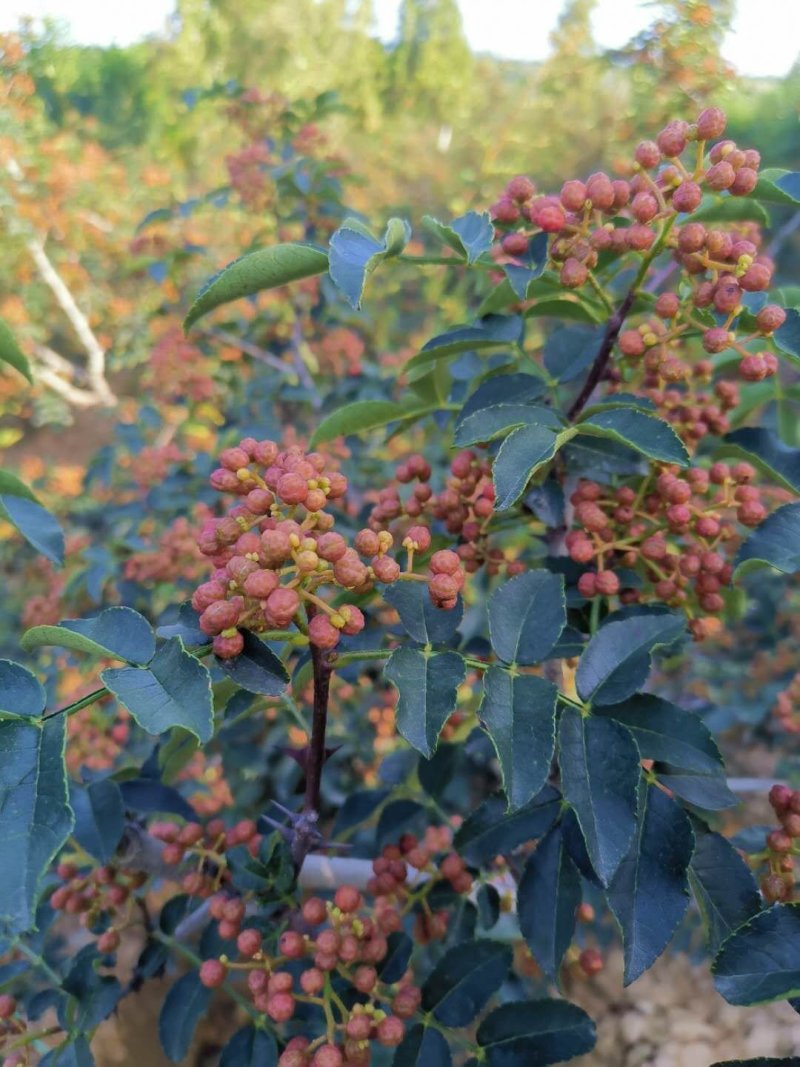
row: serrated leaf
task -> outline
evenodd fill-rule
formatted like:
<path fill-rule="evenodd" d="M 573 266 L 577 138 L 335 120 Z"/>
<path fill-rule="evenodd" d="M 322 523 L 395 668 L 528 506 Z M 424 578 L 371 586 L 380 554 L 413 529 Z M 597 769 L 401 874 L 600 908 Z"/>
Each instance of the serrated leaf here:
<path fill-rule="evenodd" d="M 751 871 L 740 854 L 726 838 L 709 830 L 697 820 L 695 824 L 696 845 L 689 869 L 690 882 L 705 925 L 709 949 L 715 954 L 727 937 L 761 910 L 761 898 Z"/>
<path fill-rule="evenodd" d="M 746 427 L 727 434 L 723 440 L 725 453 L 731 452 L 749 461 L 763 473 L 772 478 L 781 486 L 794 492 L 800 492 L 800 449 L 791 447 L 784 443 L 773 430 L 760 427 Z"/>
<path fill-rule="evenodd" d="M 479 213 L 471 211 L 445 224 L 430 216 L 423 216 L 423 226 L 441 241 L 466 260 L 467 264 L 472 264 L 485 252 L 489 250 L 494 239 L 494 229 L 488 212 Z"/>
<path fill-rule="evenodd" d="M 243 651 L 237 656 L 229 659 L 215 658 L 216 665 L 237 685 L 248 692 L 270 696 L 278 696 L 283 693 L 290 679 L 284 664 L 272 650 L 253 633 L 245 630 Z"/>
<path fill-rule="evenodd" d="M 275 1067 L 278 1061 L 278 1051 L 273 1035 L 264 1029 L 249 1025 L 237 1031 L 229 1040 L 222 1051 L 219 1062 L 219 1067 Z"/>
<path fill-rule="evenodd" d="M 63 565 L 65 548 L 63 533 L 59 524 L 53 515 L 39 503 L 35 496 L 22 482 L 9 472 L 0 470 L 0 517 L 12 523 L 29 544 L 58 567 Z"/>
<path fill-rule="evenodd" d="M 551 377 L 560 383 L 571 381 L 583 373 L 594 361 L 603 338 L 603 331 L 598 328 L 590 329 L 580 326 L 572 326 L 555 329 L 546 340 L 544 351 L 544 365 Z M 558 300 L 557 304 L 565 302 Z"/>
<path fill-rule="evenodd" d="M 392 1060 L 392 1067 L 452 1067 L 452 1057 L 446 1038 L 437 1030 L 419 1023 L 410 1029 L 397 1049 Z"/>
<path fill-rule="evenodd" d="M 713 811 L 726 809 L 738 805 L 738 800 L 728 787 L 722 767 L 713 773 L 688 771 L 665 764 L 657 764 L 655 769 L 659 782 L 673 793 L 694 806 L 703 810 Z"/>
<path fill-rule="evenodd" d="M 413 414 L 408 408 L 394 402 L 378 400 L 366 400 L 354 402 L 338 409 L 321 421 L 311 439 L 312 448 L 339 437 L 355 434 L 382 427 Z"/>
<path fill-rule="evenodd" d="M 463 682 L 466 672 L 465 662 L 461 656 L 452 651 L 430 654 L 418 649 L 403 647 L 393 652 L 384 669 L 385 676 L 398 689 L 399 697 L 396 715 L 397 729 L 410 745 L 428 759 L 435 751 L 439 735 L 445 723 L 456 708 L 458 686 Z"/>
<path fill-rule="evenodd" d="M 484 380 L 470 396 L 464 405 L 456 420 L 456 425 L 460 426 L 469 416 L 483 409 L 509 403 L 528 404 L 540 398 L 546 390 L 546 384 L 543 379 L 530 374 L 515 373 L 496 375 Z"/>
<path fill-rule="evenodd" d="M 73 827 L 73 814 L 68 802 L 67 780 L 64 759 L 66 720 L 65 716 L 58 716 L 37 725 L 21 720 L 0 721 L 0 870 L 4 871 L 0 884 L 0 922 L 6 925 L 11 933 L 22 933 L 34 925 L 36 898 L 41 877 L 66 840 Z"/>
<path fill-rule="evenodd" d="M 562 711 L 559 729 L 559 763 L 564 797 L 574 811 L 584 839 L 591 864 L 603 884 L 608 885 L 628 851 L 637 825 L 637 792 L 640 779 L 640 754 L 629 732 L 613 720 L 594 716 L 584 717 L 571 707 Z"/>
<path fill-rule="evenodd" d="M 4 362 L 15 368 L 19 372 L 33 385 L 33 379 L 29 362 L 19 347 L 12 331 L 4 320 L 0 318 L 0 362 Z"/>
<path fill-rule="evenodd" d="M 109 668 L 100 673 L 102 681 L 128 710 L 143 729 L 152 734 L 160 734 L 175 726 L 180 726 L 194 734 L 201 743 L 207 742 L 213 734 L 213 707 L 210 676 L 203 664 L 185 650 L 179 638 L 170 638 L 158 650 L 148 667 Z"/>
<path fill-rule="evenodd" d="M 775 344 L 783 354 L 789 356 L 794 364 L 800 363 L 800 311 L 794 308 L 788 308 L 786 312 L 786 318 L 783 324 L 773 333 L 772 337 Z"/>
<path fill-rule="evenodd" d="M 488 609 L 490 641 L 498 658 L 509 664 L 533 665 L 541 662 L 556 644 L 566 623 L 566 604 L 563 577 L 539 568 L 509 579 L 496 589 L 489 599 Z"/>
<path fill-rule="evenodd" d="M 519 809 L 539 793 L 547 780 L 555 746 L 555 715 L 558 691 L 555 686 L 544 678 L 527 675 L 513 675 L 501 666 L 493 666 L 485 673 L 483 698 L 478 713 L 479 718 L 490 736 L 499 760 L 504 790 L 508 799 L 509 810 Z"/>
<path fill-rule="evenodd" d="M 329 271 L 331 279 L 354 309 L 360 308 L 365 282 L 383 259 L 399 255 L 412 235 L 410 225 L 402 219 L 393 218 L 389 220 L 383 241 L 379 241 L 354 219 L 346 219 L 330 238 Z"/>
<path fill-rule="evenodd" d="M 0 663 L 0 716 L 4 713 L 15 716 L 38 718 L 44 710 L 46 703 L 46 692 L 36 676 L 22 665 L 13 661 L 2 659 Z"/>
<path fill-rule="evenodd" d="M 184 332 L 188 331 L 201 317 L 220 306 L 242 298 L 304 278 L 323 273 L 328 269 L 328 253 L 310 244 L 298 243 L 285 243 L 256 251 L 233 261 L 209 281 L 200 292 L 191 307 L 184 322 Z"/>
<path fill-rule="evenodd" d="M 556 433 L 564 428 L 557 414 L 551 409 L 539 405 L 516 403 L 504 403 L 483 408 L 463 419 L 456 429 L 454 436 L 454 446 L 462 447 L 481 442 L 488 442 L 509 432 L 519 426 L 525 425 L 544 426 Z"/>
<path fill-rule="evenodd" d="M 549 298 L 537 299 L 525 312 L 525 318 L 544 317 L 550 317 L 589 324 L 601 323 L 602 319 L 599 309 L 580 300 L 563 297 L 555 297 Z"/>
<path fill-rule="evenodd" d="M 753 199 L 770 203 L 793 205 L 800 203 L 800 173 L 778 168 L 769 168 L 760 172 L 758 182 L 751 195 Z"/>
<path fill-rule="evenodd" d="M 503 441 L 493 463 L 493 479 L 495 490 L 495 509 L 499 511 L 508 510 L 523 494 L 532 476 L 552 458 L 567 434 L 572 434 L 571 429 L 559 435 L 543 425 L 522 426 L 514 431 Z"/>
<path fill-rule="evenodd" d="M 512 952 L 510 947 L 499 942 L 485 939 L 479 939 L 454 946 L 440 959 L 427 978 L 422 988 L 422 1007 L 427 1012 L 432 1012 L 436 1019 L 445 1026 L 460 1027 L 469 1025 L 504 981 L 512 963 Z"/>
<path fill-rule="evenodd" d="M 800 903 L 774 905 L 757 915 L 734 932 L 723 944 L 712 965 L 712 972 L 717 992 L 729 1003 L 742 1006 L 800 997 Z"/>
<path fill-rule="evenodd" d="M 471 351 L 482 351 L 494 348 L 518 344 L 522 335 L 523 320 L 518 316 L 489 315 L 472 325 L 458 326 L 429 340 L 415 357 L 406 364 L 407 369 L 425 364 L 460 352 Z"/>
<path fill-rule="evenodd" d="M 482 1021 L 477 1031 L 477 1042 L 486 1052 L 484 1063 L 489 1067 L 547 1067 L 591 1051 L 596 1041 L 594 1022 L 581 1008 L 564 1000 L 542 999 L 506 1003 L 495 1009 Z"/>
<path fill-rule="evenodd" d="M 687 872 L 694 845 L 694 837 L 688 815 L 657 787 L 644 785 L 642 789 L 637 828 L 628 853 L 621 863 L 607 889 L 607 901 L 622 930 L 624 955 L 624 984 L 628 985 L 648 969 L 668 944 L 689 903 Z"/>
<path fill-rule="evenodd" d="M 639 693 L 622 703 L 598 708 L 597 713 L 612 718 L 626 727 L 632 734 L 642 757 L 664 762 L 699 773 L 721 773 L 723 762 L 718 748 L 709 730 L 698 716 L 654 695 Z"/>
<path fill-rule="evenodd" d="M 104 864 L 109 863 L 114 855 L 123 833 L 125 820 L 123 800 L 119 787 L 111 778 L 90 782 L 85 788 L 70 782 L 70 803 L 75 815 L 74 837 L 84 850 Z"/>
<path fill-rule="evenodd" d="M 581 657 L 576 674 L 576 684 L 581 699 L 604 705 L 620 703 L 639 690 L 649 675 L 651 653 L 655 648 L 673 643 L 685 632 L 685 616 L 676 612 L 663 612 L 659 610 L 650 614 L 644 611 L 634 616 L 605 623 L 591 639 Z"/>
<path fill-rule="evenodd" d="M 617 407 L 598 411 L 577 424 L 578 434 L 606 437 L 629 447 L 653 460 L 685 466 L 689 464 L 689 456 L 683 443 L 668 423 L 637 408 Z"/>
<path fill-rule="evenodd" d="M 736 556 L 734 576 L 736 578 L 768 565 L 784 574 L 792 574 L 800 570 L 800 503 L 783 505 L 766 518 L 741 546 Z"/>
<path fill-rule="evenodd" d="M 506 798 L 499 796 L 490 797 L 468 816 L 456 832 L 453 845 L 469 863 L 479 866 L 489 865 L 496 856 L 512 851 L 521 845 L 544 835 L 559 814 L 561 801 L 560 794 L 552 786 L 545 786 L 543 790 L 527 804 L 513 812 L 509 812 Z"/>
<path fill-rule="evenodd" d="M 180 1063 L 187 1056 L 198 1020 L 205 1014 L 213 992 L 201 984 L 197 973 L 192 972 L 182 976 L 168 991 L 160 1012 L 158 1027 L 159 1038 L 164 1053 L 174 1063 Z"/>
<path fill-rule="evenodd" d="M 138 664 L 146 664 L 154 657 L 156 647 L 152 628 L 145 618 L 129 607 L 116 606 L 106 609 L 97 616 L 85 619 L 67 619 L 58 624 L 33 627 L 22 636 L 21 645 L 27 651 L 44 646 L 55 646 L 98 656 L 107 656 Z"/>
<path fill-rule="evenodd" d="M 755 221 L 766 228 L 770 222 L 770 217 L 759 201 L 753 198 L 727 195 L 723 197 L 706 197 L 702 206 L 692 213 L 691 222 L 726 222 Z"/>
<path fill-rule="evenodd" d="M 385 600 L 398 612 L 402 625 L 411 638 L 421 644 L 444 644 L 453 638 L 463 618 L 463 601 L 459 595 L 456 607 L 450 610 L 444 610 L 435 606 L 431 600 L 426 586 L 422 583 L 414 582 L 399 582 L 385 587 L 383 594 Z"/>
<path fill-rule="evenodd" d="M 560 827 L 556 826 L 550 830 L 527 860 L 517 891 L 517 913 L 520 929 L 538 965 L 551 980 L 558 983 L 561 963 L 573 937 L 576 924 L 576 910 L 581 901 L 580 878 L 565 846 Z"/>

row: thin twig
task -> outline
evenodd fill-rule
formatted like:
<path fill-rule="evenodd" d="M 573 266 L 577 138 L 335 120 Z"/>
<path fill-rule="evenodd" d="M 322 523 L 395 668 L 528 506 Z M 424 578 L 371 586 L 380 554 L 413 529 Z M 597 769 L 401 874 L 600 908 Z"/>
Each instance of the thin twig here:
<path fill-rule="evenodd" d="M 620 305 L 608 321 L 600 347 L 582 388 L 568 412 L 568 418 L 572 423 L 576 419 L 588 402 L 597 385 L 601 382 L 608 366 L 613 348 L 626 318 L 633 304 L 638 287 L 635 283 L 628 292 Z"/>

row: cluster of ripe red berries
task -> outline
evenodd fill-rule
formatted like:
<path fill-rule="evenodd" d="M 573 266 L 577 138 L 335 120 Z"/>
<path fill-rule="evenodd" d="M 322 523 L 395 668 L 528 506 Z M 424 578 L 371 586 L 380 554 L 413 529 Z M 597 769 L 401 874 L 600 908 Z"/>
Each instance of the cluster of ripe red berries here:
<path fill-rule="evenodd" d="M 257 855 L 262 839 L 253 820 L 245 818 L 228 829 L 220 818 L 214 818 L 204 826 L 193 821 L 180 826 L 171 822 L 157 822 L 150 825 L 149 834 L 165 844 L 160 856 L 164 864 L 182 869 L 193 863 L 194 869 L 184 870 L 181 876 L 181 887 L 187 895 L 201 899 L 209 899 L 228 878 L 225 851 L 241 845 L 246 846 L 253 856 Z M 244 912 L 238 913 L 238 899 L 227 914 L 217 917 L 229 924 L 219 931 L 224 938 L 231 938 L 237 935 Z"/>
<path fill-rule="evenodd" d="M 773 712 L 779 724 L 787 733 L 800 733 L 800 715 L 798 711 L 800 707 L 800 672 L 797 672 L 792 678 L 788 686 L 778 694 Z"/>
<path fill-rule="evenodd" d="M 123 925 L 127 923 L 131 894 L 147 882 L 147 874 L 106 865 L 84 873 L 73 863 L 65 862 L 57 865 L 56 872 L 63 883 L 54 890 L 49 899 L 52 908 L 70 915 L 79 915 L 81 924 L 90 929 L 101 921 Z M 100 952 L 113 953 L 119 947 L 120 939 L 118 929 L 111 924 L 97 938 L 97 947 Z"/>
<path fill-rule="evenodd" d="M 601 253 L 647 252 L 653 245 L 658 234 L 652 224 L 697 210 L 703 197 L 703 186 L 712 191 L 726 190 L 734 197 L 752 193 L 758 179 L 759 154 L 753 150 L 742 151 L 731 141 L 718 142 L 705 157 L 705 143 L 720 138 L 726 127 L 726 117 L 719 108 L 705 108 L 694 125 L 683 121 L 670 122 L 654 141 L 644 141 L 635 148 L 631 180 L 613 179 L 601 171 L 592 175 L 584 182 L 576 179 L 565 182 L 558 196 L 537 195 L 533 181 L 521 175 L 508 182 L 503 195 L 491 209 L 496 221 L 514 229 L 502 238 L 502 251 L 511 256 L 524 256 L 534 229 L 551 234 L 550 258 L 561 265 L 561 283 L 567 288 L 577 288 L 585 284 Z M 690 172 L 680 158 L 691 143 L 697 146 L 693 168 Z M 617 227 L 611 220 L 624 211 L 631 224 Z"/>
<path fill-rule="evenodd" d="M 269 953 L 258 930 L 247 926 L 237 936 L 238 960 L 232 962 L 225 958 L 205 960 L 200 970 L 200 981 L 209 988 L 219 987 L 229 976 L 241 972 L 247 975 L 247 986 L 256 1010 L 264 1013 L 277 1023 L 286 1023 L 294 1016 L 298 1002 L 324 1005 L 328 1022 L 326 1032 L 317 1038 L 292 1037 L 278 1061 L 282 1067 L 364 1067 L 371 1062 L 370 1042 L 389 1047 L 399 1045 L 405 1034 L 405 1023 L 419 1008 L 422 995 L 407 972 L 397 983 L 387 984 L 380 981 L 377 968 L 388 954 L 388 935 L 401 927 L 401 914 L 388 908 L 373 916 L 366 914 L 364 898 L 354 886 L 339 886 L 331 903 L 316 896 L 306 900 L 297 919 L 298 929 L 287 929 L 279 936 L 276 953 Z M 330 975 L 335 973 L 346 978 L 366 1000 L 348 1009 L 331 991 Z M 217 910 L 213 899 L 212 909 L 225 914 L 231 901 L 222 900 Z M 307 965 L 298 975 L 297 964 Z"/>
<path fill-rule="evenodd" d="M 767 902 L 786 901 L 793 899 L 795 889 L 794 856 L 800 855 L 800 790 L 792 790 L 789 786 L 775 784 L 769 792 L 769 801 L 781 824 L 781 828 L 771 831 L 766 838 L 766 851 L 752 858 L 757 863 L 767 862 L 767 871 L 761 879 L 761 890 Z"/>
<path fill-rule="evenodd" d="M 729 561 L 740 539 L 736 523 L 756 527 L 768 514 L 756 487 L 751 484 L 756 472 L 751 465 L 714 463 L 709 470 L 695 466 L 684 471 L 667 468 L 637 491 L 627 485 L 615 488 L 588 481 L 581 482 L 571 497 L 576 527 L 567 534 L 568 555 L 577 563 L 595 565 L 580 576 L 577 590 L 586 597 L 619 595 L 622 603 L 640 602 L 645 591 L 625 582 L 619 570 L 632 570 L 647 583 L 646 593 L 673 606 L 683 608 L 690 616 L 690 628 L 697 640 L 712 634 L 719 628 L 714 617 L 724 609 L 723 588 L 730 583 L 733 568 Z"/>
<path fill-rule="evenodd" d="M 192 599 L 204 632 L 214 637 L 213 651 L 222 658 L 236 657 L 243 649 L 243 628 L 257 633 L 296 625 L 306 631 L 300 608 L 306 607 L 308 640 L 318 648 L 333 649 L 342 635 L 357 635 L 366 624 L 361 610 L 353 604 L 330 605 L 316 594 L 326 584 L 359 594 L 372 589 L 375 582 L 391 583 L 401 579 L 427 581 L 432 601 L 441 608 L 453 608 L 464 579 L 456 554 L 445 551 L 434 553 L 429 565 L 430 578 L 412 572 L 414 554 L 430 549 L 430 531 L 424 526 L 414 526 L 403 541 L 407 557 L 405 572 L 390 552 L 394 539 L 389 532 L 365 528 L 356 534 L 352 547 L 332 529 L 335 519 L 323 508 L 344 496 L 348 482 L 339 472 L 326 470 L 325 456 L 293 447 L 281 451 L 275 442 L 246 438 L 237 447 L 226 449 L 220 456 L 221 466 L 211 475 L 211 484 L 220 491 L 234 493 L 243 500 L 223 518 L 206 521 L 197 540 L 201 551 L 216 567 L 211 580 L 198 587 Z"/>
<path fill-rule="evenodd" d="M 367 524 L 374 530 L 402 530 L 407 519 L 416 520 L 421 516 L 442 522 L 448 533 L 462 537 L 456 551 L 466 573 L 474 573 L 485 564 L 489 574 L 497 574 L 505 565 L 510 576 L 524 569 L 524 565 L 506 561 L 501 550 L 489 548 L 487 531 L 494 509 L 495 493 L 491 475 L 490 458 L 478 456 L 473 450 L 461 450 L 453 459 L 450 466 L 450 476 L 441 492 L 435 493 L 430 483 L 432 472 L 430 466 L 421 454 L 413 454 L 395 468 L 395 480 L 402 485 L 414 483 L 410 494 L 404 501 L 397 486 L 389 485 L 378 494 L 378 502 L 371 511 Z"/>

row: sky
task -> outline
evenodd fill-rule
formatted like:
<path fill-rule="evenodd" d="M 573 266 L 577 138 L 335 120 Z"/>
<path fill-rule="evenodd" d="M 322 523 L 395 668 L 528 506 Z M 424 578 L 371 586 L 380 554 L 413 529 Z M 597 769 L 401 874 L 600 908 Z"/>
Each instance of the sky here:
<path fill-rule="evenodd" d="M 133 3 L 114 3 L 107 0 L 0 0 L 0 31 L 13 29 L 21 15 L 57 18 L 65 24 L 73 42 L 87 44 L 126 44 L 162 30 L 174 6 L 173 0 L 137 0 Z M 521 60 L 538 60 L 547 56 L 549 35 L 563 5 L 563 0 L 459 0 L 467 37 L 474 50 Z M 738 0 L 738 10 L 732 33 L 726 39 L 722 53 L 742 74 L 756 76 L 786 74 L 800 51 L 800 0 Z M 594 18 L 596 40 L 604 47 L 618 47 L 653 20 L 653 8 L 644 0 L 598 0 Z M 394 36 L 400 0 L 375 0 L 379 36 L 388 41 Z"/>

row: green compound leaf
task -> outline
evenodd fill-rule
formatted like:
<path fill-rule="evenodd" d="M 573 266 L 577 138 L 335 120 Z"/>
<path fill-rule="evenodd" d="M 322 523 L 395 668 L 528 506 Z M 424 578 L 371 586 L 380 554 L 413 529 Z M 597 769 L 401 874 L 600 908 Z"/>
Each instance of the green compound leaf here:
<path fill-rule="evenodd" d="M 709 730 L 697 715 L 652 694 L 636 694 L 624 703 L 598 708 L 597 713 L 613 719 L 625 726 L 632 734 L 642 757 L 658 761 L 699 773 L 718 774 L 723 770 L 723 762 L 718 748 Z"/>
<path fill-rule="evenodd" d="M 167 1057 L 174 1063 L 181 1063 L 188 1053 L 197 1023 L 206 1011 L 213 992 L 201 984 L 197 973 L 192 972 L 182 976 L 168 991 L 159 1016 L 158 1030 L 161 1046 Z"/>
<path fill-rule="evenodd" d="M 715 955 L 724 941 L 738 928 L 761 910 L 761 898 L 753 875 L 741 855 L 725 837 L 710 830 L 698 820 L 693 821 L 696 843 L 689 869 L 690 883 L 703 919 L 710 951 Z"/>
<path fill-rule="evenodd" d="M 434 754 L 442 727 L 456 708 L 458 688 L 465 678 L 466 668 L 463 658 L 453 651 L 431 654 L 418 649 L 406 647 L 397 649 L 389 659 L 384 669 L 385 676 L 398 689 L 399 697 L 396 719 L 398 730 L 408 743 L 428 759 Z"/>
<path fill-rule="evenodd" d="M 479 718 L 489 735 L 499 759 L 504 790 L 507 796 L 509 810 L 519 809 L 537 795 L 546 783 L 555 747 L 555 716 L 558 692 L 552 683 L 542 678 L 528 675 L 513 675 L 502 667 L 493 665 L 484 676 L 484 694 L 478 713 Z"/>
<path fill-rule="evenodd" d="M 286 243 L 259 250 L 235 260 L 210 280 L 200 292 L 192 305 L 184 322 L 184 332 L 188 331 L 201 317 L 220 306 L 250 295 L 324 272 L 328 269 L 328 253 L 310 244 L 298 243 Z"/>
<path fill-rule="evenodd" d="M 772 478 L 782 487 L 794 492 L 800 492 L 800 449 L 791 447 L 784 443 L 774 431 L 764 428 L 746 427 L 727 434 L 724 439 L 724 452 L 734 454 L 750 462 L 767 476 Z"/>
<path fill-rule="evenodd" d="M 736 578 L 767 566 L 787 574 L 797 573 L 800 569 L 800 503 L 783 505 L 766 518 L 742 545 L 736 557 L 734 576 Z"/>
<path fill-rule="evenodd" d="M 400 255 L 411 236 L 411 227 L 405 220 L 394 218 L 389 220 L 383 241 L 379 241 L 357 220 L 351 218 L 346 220 L 331 236 L 329 258 L 329 271 L 331 279 L 354 309 L 360 308 L 366 280 L 383 259 Z"/>
<path fill-rule="evenodd" d="M 774 905 L 757 915 L 733 933 L 723 944 L 712 965 L 715 986 L 720 995 L 731 1004 L 742 1006 L 800 997 L 800 903 Z"/>
<path fill-rule="evenodd" d="M 410 1029 L 396 1051 L 392 1063 L 392 1067 L 452 1067 L 452 1056 L 446 1039 L 439 1031 L 418 1023 Z"/>
<path fill-rule="evenodd" d="M 33 724 L 19 719 L 0 722 L 0 866 L 4 874 L 0 882 L 0 921 L 12 934 L 30 930 L 34 923 L 36 900 L 40 880 L 70 834 L 74 821 L 68 798 L 67 779 L 64 761 L 66 717 L 58 716 L 48 721 Z"/>
<path fill-rule="evenodd" d="M 210 676 L 205 666 L 185 650 L 180 638 L 174 637 L 164 643 L 146 668 L 127 667 L 107 669 L 100 673 L 102 681 L 129 711 L 140 726 L 150 734 L 160 734 L 176 726 L 182 727 L 196 736 L 201 743 L 207 742 L 213 736 L 213 706 Z"/>
<path fill-rule="evenodd" d="M 633 616 L 607 622 L 591 639 L 581 657 L 576 674 L 576 684 L 581 699 L 604 705 L 620 703 L 638 691 L 647 679 L 650 669 L 651 654 L 655 648 L 674 643 L 685 631 L 685 616 L 676 612 L 666 612 L 656 609 L 651 612 L 643 611 Z"/>
<path fill-rule="evenodd" d="M 480 806 L 467 817 L 457 831 L 454 840 L 455 847 L 470 864 L 484 866 L 491 863 L 494 858 L 544 835 L 558 816 L 561 804 L 560 794 L 552 786 L 545 786 L 543 790 L 527 804 L 513 812 L 509 812 L 506 799 L 498 795 L 487 798 Z"/>
<path fill-rule="evenodd" d="M 689 457 L 684 445 L 673 429 L 663 420 L 648 414 L 634 407 L 617 407 L 598 411 L 576 425 L 579 435 L 598 436 L 608 438 L 633 449 L 653 460 L 687 466 L 689 462 Z"/>
<path fill-rule="evenodd" d="M 508 664 L 533 665 L 541 662 L 556 644 L 566 624 L 566 606 L 563 577 L 541 569 L 515 576 L 496 589 L 490 598 L 488 607 L 490 640 L 497 657 Z"/>
<path fill-rule="evenodd" d="M 453 220 L 447 225 L 430 216 L 423 216 L 423 226 L 443 243 L 452 249 L 469 264 L 473 263 L 485 252 L 489 250 L 494 239 L 494 229 L 488 212 L 479 213 L 472 211 Z"/>
<path fill-rule="evenodd" d="M 622 930 L 624 953 L 624 984 L 628 985 L 648 969 L 667 946 L 689 903 L 687 871 L 694 845 L 694 837 L 688 816 L 676 803 L 656 787 L 643 785 L 637 827 L 630 850 L 620 865 L 607 890 L 608 903 Z"/>
<path fill-rule="evenodd" d="M 552 459 L 560 446 L 575 431 L 569 430 L 557 433 L 546 426 L 538 424 L 517 428 L 502 443 L 493 463 L 493 479 L 496 497 L 495 506 L 496 511 L 508 510 L 520 499 L 533 475 Z"/>
<path fill-rule="evenodd" d="M 565 846 L 560 826 L 555 826 L 547 833 L 527 861 L 517 891 L 517 913 L 520 929 L 537 963 L 551 980 L 558 985 L 561 963 L 573 937 L 576 923 L 576 910 L 581 901 L 581 886 L 578 872 Z"/>
<path fill-rule="evenodd" d="M 146 664 L 154 657 L 156 648 L 154 635 L 151 626 L 142 615 L 128 607 L 118 606 L 106 609 L 97 616 L 85 619 L 72 619 L 64 620 L 58 624 L 33 627 L 24 634 L 20 645 L 27 651 L 44 646 L 55 646 L 98 656 L 108 656 L 138 664 Z"/>
<path fill-rule="evenodd" d="M 592 866 L 603 885 L 608 885 L 628 852 L 637 824 L 637 792 L 640 779 L 640 754 L 629 732 L 613 720 L 594 716 L 584 717 L 573 708 L 565 708 L 561 715 L 559 731 L 559 762 L 564 797 L 576 815 Z"/>
<path fill-rule="evenodd" d="M 46 705 L 46 692 L 36 676 L 22 665 L 10 660 L 0 660 L 0 715 L 4 715 L 37 718 L 42 714 Z"/>
<path fill-rule="evenodd" d="M 422 1006 L 426 1012 L 432 1012 L 436 1019 L 445 1026 L 462 1027 L 470 1024 L 505 980 L 512 962 L 512 949 L 507 945 L 487 939 L 478 939 L 454 946 L 439 961 L 422 986 Z"/>
<path fill-rule="evenodd" d="M 39 552 L 57 566 L 62 566 L 64 559 L 64 537 L 60 526 L 52 514 L 44 508 L 30 489 L 19 479 L 8 471 L 0 470 L 0 517 L 12 523 L 23 537 Z"/>
<path fill-rule="evenodd" d="M 390 401 L 376 400 L 365 400 L 352 403 L 344 406 L 322 420 L 313 435 L 311 441 L 312 448 L 341 436 L 356 434 L 385 426 L 395 421 L 408 417 L 415 413 L 404 406 Z"/>
<path fill-rule="evenodd" d="M 5 362 L 12 366 L 32 384 L 33 380 L 29 362 L 19 347 L 11 330 L 3 319 L 0 319 L 0 362 Z"/>
<path fill-rule="evenodd" d="M 547 1067 L 552 1064 L 557 1064 L 588 1052 L 594 1047 L 596 1038 L 595 1025 L 591 1019 L 581 1008 L 564 1000 L 542 999 L 506 1003 L 495 1009 L 482 1021 L 477 1031 L 477 1043 L 485 1050 L 487 1067 Z"/>

